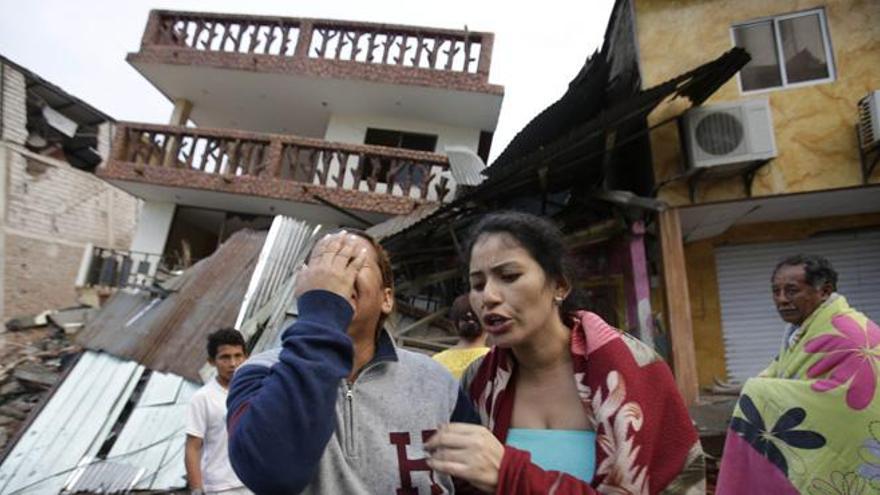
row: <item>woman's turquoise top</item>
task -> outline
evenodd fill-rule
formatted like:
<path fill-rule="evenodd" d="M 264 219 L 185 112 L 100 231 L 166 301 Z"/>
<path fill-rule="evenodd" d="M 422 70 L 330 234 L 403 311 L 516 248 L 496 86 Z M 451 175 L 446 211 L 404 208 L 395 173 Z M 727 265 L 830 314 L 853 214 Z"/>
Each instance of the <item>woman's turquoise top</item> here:
<path fill-rule="evenodd" d="M 596 435 L 594 431 L 576 430 L 559 430 L 512 428 L 508 431 L 507 444 L 518 449 L 527 451 L 531 454 L 532 462 L 546 470 L 553 470 L 563 472 L 587 482 L 591 482 L 595 473 L 596 449 Z"/>

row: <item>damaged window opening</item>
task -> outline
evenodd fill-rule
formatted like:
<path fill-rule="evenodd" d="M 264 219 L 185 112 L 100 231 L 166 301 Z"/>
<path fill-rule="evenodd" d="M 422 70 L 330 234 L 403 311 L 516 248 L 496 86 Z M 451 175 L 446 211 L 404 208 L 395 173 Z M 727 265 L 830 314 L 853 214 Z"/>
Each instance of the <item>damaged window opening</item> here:
<path fill-rule="evenodd" d="M 272 220 L 271 216 L 184 206 L 177 206 L 162 258 L 168 270 L 184 270 L 199 261 L 208 257 L 215 252 L 218 247 L 236 232 L 243 229 L 268 230 Z"/>
<path fill-rule="evenodd" d="M 93 170 L 102 160 L 97 151 L 100 119 L 90 116 L 84 117 L 80 108 L 66 96 L 62 95 L 38 81 L 28 78 L 27 85 L 26 111 L 27 115 L 26 125 L 27 137 L 24 145 L 32 152 L 67 162 L 74 167 L 83 170 Z"/>
<path fill-rule="evenodd" d="M 428 152 L 435 152 L 438 139 L 438 135 L 416 133 L 385 129 L 367 128 L 364 144 Z M 391 159 L 380 159 L 378 170 L 374 170 L 374 163 L 369 160 L 362 165 L 360 178 L 364 180 L 372 176 L 377 177 L 378 182 L 385 183 L 390 182 L 388 175 L 391 170 Z M 421 182 L 423 172 L 421 168 L 415 167 L 410 169 L 411 173 L 410 182 L 417 184 Z"/>

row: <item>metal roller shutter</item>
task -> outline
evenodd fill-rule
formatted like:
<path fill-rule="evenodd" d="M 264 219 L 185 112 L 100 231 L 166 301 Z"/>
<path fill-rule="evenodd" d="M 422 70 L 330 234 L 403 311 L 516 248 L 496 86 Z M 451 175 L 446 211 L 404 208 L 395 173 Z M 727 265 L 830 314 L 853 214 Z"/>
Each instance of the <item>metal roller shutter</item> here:
<path fill-rule="evenodd" d="M 829 259 L 839 274 L 838 289 L 853 307 L 866 314 L 874 321 L 880 320 L 880 231 L 871 230 L 854 233 L 824 235 L 802 241 L 717 247 L 715 251 L 721 309 L 722 328 L 729 380 L 742 381 L 757 374 L 764 369 L 779 351 L 784 325 L 774 307 L 770 290 L 771 272 L 779 260 L 790 255 L 799 253 L 823 255 Z"/>

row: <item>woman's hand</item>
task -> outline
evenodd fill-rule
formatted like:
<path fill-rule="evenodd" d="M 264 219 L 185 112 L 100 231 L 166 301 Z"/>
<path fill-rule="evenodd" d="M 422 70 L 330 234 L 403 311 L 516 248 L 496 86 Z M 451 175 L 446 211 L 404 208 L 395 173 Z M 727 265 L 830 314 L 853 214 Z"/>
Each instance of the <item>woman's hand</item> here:
<path fill-rule="evenodd" d="M 427 463 L 431 469 L 462 479 L 484 492 L 494 493 L 498 483 L 499 470 L 504 453 L 504 447 L 486 427 L 463 423 L 453 423 L 440 427 L 424 446 L 429 455 Z"/>
<path fill-rule="evenodd" d="M 351 303 L 351 297 L 354 290 L 355 280 L 359 271 L 363 266 L 367 258 L 366 248 L 356 249 L 356 243 L 357 237 L 344 231 L 326 236 L 317 242 L 306 265 L 301 269 L 297 277 L 295 296 L 298 297 L 309 290 L 325 290 L 338 294 Z"/>

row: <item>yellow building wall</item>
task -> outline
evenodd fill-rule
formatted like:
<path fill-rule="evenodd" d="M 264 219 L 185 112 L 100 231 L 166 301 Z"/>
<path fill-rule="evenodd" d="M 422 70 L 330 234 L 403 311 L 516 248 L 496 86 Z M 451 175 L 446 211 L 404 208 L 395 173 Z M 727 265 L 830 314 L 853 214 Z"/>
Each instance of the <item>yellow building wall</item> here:
<path fill-rule="evenodd" d="M 754 181 L 752 195 L 759 196 L 857 186 L 863 183 L 854 127 L 857 119 L 857 102 L 871 90 L 880 89 L 880 0 L 829 0 L 825 2 L 794 0 L 634 0 L 643 82 L 645 88 L 661 83 L 712 59 L 733 47 L 730 25 L 753 19 L 825 7 L 837 77 L 833 82 L 789 89 L 780 89 L 744 95 L 740 92 L 736 76 L 728 81 L 706 104 L 756 97 L 769 97 L 779 156 L 759 170 Z M 655 178 L 658 184 L 680 175 L 684 172 L 676 126 L 668 123 L 651 133 Z M 746 196 L 742 179 L 735 178 L 701 182 L 697 189 L 696 203 L 742 198 Z M 658 196 L 673 205 L 690 204 L 688 188 L 681 180 L 673 180 L 661 189 Z M 659 107 L 648 119 L 651 125 L 682 112 L 690 103 L 680 99 Z M 880 166 L 869 181 L 880 184 Z"/>
<path fill-rule="evenodd" d="M 748 224 L 734 227 L 721 236 L 685 244 L 686 269 L 688 277 L 699 385 L 703 387 L 712 385 L 713 376 L 723 380 L 727 375 L 722 334 L 720 301 L 716 274 L 715 247 L 732 244 L 782 242 L 804 239 L 822 233 L 860 228 L 880 227 L 880 213 L 820 218 L 794 222 L 780 222 Z M 768 272 L 768 298 L 770 274 Z"/>
<path fill-rule="evenodd" d="M 711 386 L 714 378 L 726 379 L 726 365 L 721 328 L 720 298 L 718 292 L 713 240 L 705 240 L 684 245 L 691 309 L 695 354 L 697 366 L 698 382 L 701 387 Z"/>

